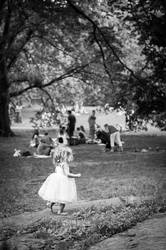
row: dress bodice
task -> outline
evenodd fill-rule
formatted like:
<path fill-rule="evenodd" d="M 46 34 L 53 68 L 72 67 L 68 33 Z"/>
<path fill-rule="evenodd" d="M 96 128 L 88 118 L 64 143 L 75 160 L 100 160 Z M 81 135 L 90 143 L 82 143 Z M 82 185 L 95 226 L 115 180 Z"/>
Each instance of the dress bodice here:
<path fill-rule="evenodd" d="M 55 172 L 58 174 L 64 175 L 68 175 L 69 171 L 69 167 L 67 163 L 65 162 L 61 162 L 63 163 L 58 164 L 55 169 Z"/>

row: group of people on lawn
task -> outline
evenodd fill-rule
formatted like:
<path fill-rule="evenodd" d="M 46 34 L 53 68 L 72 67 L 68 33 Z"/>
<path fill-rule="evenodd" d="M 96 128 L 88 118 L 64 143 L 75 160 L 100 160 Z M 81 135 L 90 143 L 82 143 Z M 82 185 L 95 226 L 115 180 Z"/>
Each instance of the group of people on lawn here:
<path fill-rule="evenodd" d="M 83 126 L 82 126 L 75 128 L 76 124 L 76 118 L 74 114 L 72 114 L 72 111 L 68 111 L 68 121 L 67 126 L 60 125 L 58 133 L 56 137 L 56 141 L 59 137 L 63 137 L 63 143 L 70 146 L 85 143 L 100 143 L 105 144 L 105 151 L 109 151 L 114 152 L 115 148 L 115 144 L 116 146 L 117 144 L 119 151 L 123 151 L 122 142 L 120 136 L 120 132 L 118 128 L 111 125 L 105 124 L 103 129 L 98 125 L 96 123 L 96 118 L 95 111 L 94 109 L 88 119 L 89 129 L 89 136 L 87 136 L 87 135 Z M 35 130 L 31 141 L 31 146 L 36 148 L 36 153 L 39 155 L 49 155 L 52 149 L 54 148 L 55 144 L 55 139 L 53 139 L 49 136 L 48 132 L 45 132 L 43 136 L 41 137 L 38 130 Z"/>

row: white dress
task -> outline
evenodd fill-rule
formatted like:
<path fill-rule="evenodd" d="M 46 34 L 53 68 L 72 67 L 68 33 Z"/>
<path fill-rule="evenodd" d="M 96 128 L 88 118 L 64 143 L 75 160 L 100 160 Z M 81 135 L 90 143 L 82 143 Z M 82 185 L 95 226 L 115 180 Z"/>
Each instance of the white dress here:
<path fill-rule="evenodd" d="M 67 163 L 66 162 L 62 162 L 55 168 L 55 172 L 49 175 L 42 185 L 38 192 L 39 196 L 45 200 L 52 202 L 65 203 L 72 202 L 77 200 L 77 194 L 75 180 L 74 178 L 71 178 L 67 176 L 69 172 L 69 167 Z"/>

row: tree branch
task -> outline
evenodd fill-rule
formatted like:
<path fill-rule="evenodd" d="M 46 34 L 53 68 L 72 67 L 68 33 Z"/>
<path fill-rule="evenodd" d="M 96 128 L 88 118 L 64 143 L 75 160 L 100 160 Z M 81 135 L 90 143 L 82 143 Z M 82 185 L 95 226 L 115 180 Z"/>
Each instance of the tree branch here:
<path fill-rule="evenodd" d="M 37 35 L 34 37 L 37 37 L 47 42 L 53 47 L 60 51 L 61 51 L 66 55 L 67 55 L 76 60 L 78 58 L 74 57 L 68 53 L 64 50 L 60 48 L 47 38 L 42 36 Z"/>
<path fill-rule="evenodd" d="M 45 92 L 48 97 L 50 101 L 51 99 L 51 101 L 54 106 L 54 101 L 50 94 L 46 89 L 40 88 L 42 92 L 43 90 L 44 94 Z"/>
<path fill-rule="evenodd" d="M 73 4 L 71 0 L 67 0 L 68 4 L 79 14 L 84 18 L 89 21 L 92 25 L 92 26 L 96 28 L 96 29 L 101 35 L 103 39 L 103 40 L 108 47 L 112 52 L 112 53 L 115 57 L 120 63 L 121 65 L 129 71 L 134 78 L 140 82 L 141 82 L 141 79 L 136 76 L 133 71 L 134 70 L 132 70 L 124 63 L 123 62 L 119 57 L 112 46 L 110 44 L 101 30 L 93 20 L 88 16 L 79 8 Z"/>
<path fill-rule="evenodd" d="M 22 43 L 17 50 L 16 52 L 15 50 L 15 53 L 11 59 L 7 66 L 8 71 L 9 70 L 13 64 L 14 64 L 18 57 L 20 53 L 28 41 L 30 40 L 33 33 L 33 31 L 31 30 L 29 30 L 26 35 L 26 37 L 22 42 Z"/>
<path fill-rule="evenodd" d="M 14 93 L 10 93 L 10 97 L 15 97 L 21 95 L 27 91 L 35 88 L 43 89 L 47 87 L 52 85 L 53 83 L 58 82 L 66 78 L 71 77 L 75 74 L 78 73 L 83 70 L 83 68 L 87 67 L 89 66 L 89 62 L 88 64 L 86 64 L 82 66 L 78 66 L 72 69 L 68 70 L 69 71 L 60 76 L 53 79 L 47 83 L 42 85 L 43 86 L 34 85 L 30 85 L 21 90 L 13 92 Z"/>
<path fill-rule="evenodd" d="M 104 68 L 109 77 L 111 82 L 114 88 L 114 84 L 110 73 L 107 67 L 105 56 L 103 49 L 97 37 L 96 31 L 96 27 L 94 25 L 93 29 L 94 27 L 94 31 L 93 34 L 94 32 L 94 37 L 97 44 L 98 45 L 101 52 L 103 62 Z"/>

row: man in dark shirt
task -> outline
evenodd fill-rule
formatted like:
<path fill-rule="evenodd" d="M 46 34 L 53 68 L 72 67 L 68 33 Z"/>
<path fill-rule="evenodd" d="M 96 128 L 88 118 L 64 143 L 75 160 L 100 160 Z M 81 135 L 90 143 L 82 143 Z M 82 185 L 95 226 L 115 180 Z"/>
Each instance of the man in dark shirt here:
<path fill-rule="evenodd" d="M 73 136 L 75 128 L 76 120 L 75 116 L 73 115 L 71 110 L 69 110 L 68 113 L 68 119 L 67 132 L 70 139 L 72 136 Z"/>
<path fill-rule="evenodd" d="M 115 143 L 118 145 L 121 152 L 123 151 L 122 143 L 121 141 L 120 134 L 119 130 L 115 128 L 115 127 L 111 125 L 106 124 L 104 125 L 105 131 L 106 132 L 110 135 L 111 153 L 112 152 L 114 152 L 114 149 Z"/>

